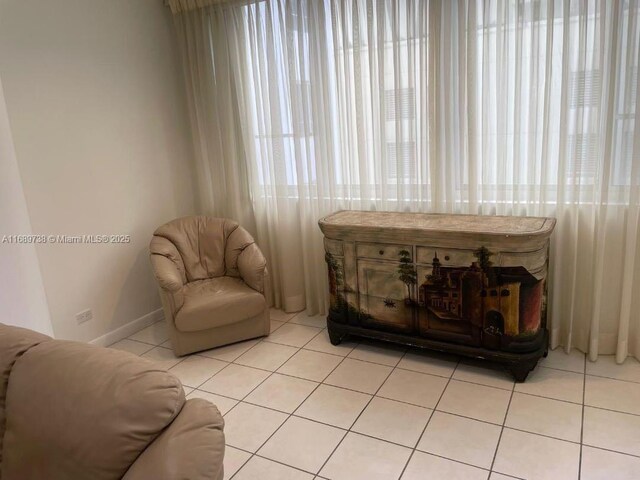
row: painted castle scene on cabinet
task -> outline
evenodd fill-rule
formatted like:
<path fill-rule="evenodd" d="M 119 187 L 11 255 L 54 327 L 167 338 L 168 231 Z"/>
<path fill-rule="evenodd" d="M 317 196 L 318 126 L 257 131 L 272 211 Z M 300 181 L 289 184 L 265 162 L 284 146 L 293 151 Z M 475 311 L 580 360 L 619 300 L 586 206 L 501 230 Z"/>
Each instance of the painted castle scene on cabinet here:
<path fill-rule="evenodd" d="M 391 332 L 414 334 L 497 350 L 508 349 L 511 341 L 532 339 L 540 330 L 546 306 L 544 278 L 537 278 L 522 266 L 495 266 L 492 261 L 494 254 L 482 246 L 472 252 L 475 260 L 465 265 L 453 265 L 450 260 L 445 267 L 434 248 L 431 261 L 414 262 L 411 251 L 404 249 L 397 250 L 397 262 L 387 262 L 359 259 L 357 264 L 358 292 L 346 284 L 342 259 L 327 253 L 329 279 L 331 318 L 342 323 L 356 324 Z"/>

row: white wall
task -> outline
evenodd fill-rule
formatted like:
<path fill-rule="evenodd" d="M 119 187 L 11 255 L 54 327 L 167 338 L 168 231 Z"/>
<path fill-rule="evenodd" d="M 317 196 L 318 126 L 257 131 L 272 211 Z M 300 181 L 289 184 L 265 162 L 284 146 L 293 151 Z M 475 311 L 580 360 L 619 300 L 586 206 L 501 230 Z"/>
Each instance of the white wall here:
<path fill-rule="evenodd" d="M 160 308 L 159 300 L 148 260 L 148 243 L 155 227 L 175 217 L 194 212 L 192 155 L 181 69 L 175 44 L 170 13 L 161 0 L 0 0 L 0 72 L 33 233 L 73 235 L 90 234 L 131 234 L 131 244 L 86 245 L 40 245 L 36 246 L 56 338 L 92 340 Z M 75 314 L 87 308 L 93 309 L 94 319 L 81 325 L 76 324 Z"/>
<path fill-rule="evenodd" d="M 14 149 L 5 103 L 2 85 L 0 80 L 0 273 L 0 306 L 0 322 L 36 330 L 46 334 L 53 334 L 40 270 L 34 243 L 14 243 L 14 235 L 19 233 L 30 234 L 31 229 L 27 207 Z"/>

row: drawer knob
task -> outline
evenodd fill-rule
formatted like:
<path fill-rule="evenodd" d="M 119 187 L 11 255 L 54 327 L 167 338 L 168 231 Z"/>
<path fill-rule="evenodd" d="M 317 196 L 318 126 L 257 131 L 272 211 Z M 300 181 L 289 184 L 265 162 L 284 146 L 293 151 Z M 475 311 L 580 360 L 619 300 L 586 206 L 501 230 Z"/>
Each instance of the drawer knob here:
<path fill-rule="evenodd" d="M 448 255 L 447 255 L 444 257 L 445 261 L 449 261 L 450 260 L 450 256 Z"/>
<path fill-rule="evenodd" d="M 382 255 L 384 255 L 384 250 L 379 250 L 379 254 Z"/>

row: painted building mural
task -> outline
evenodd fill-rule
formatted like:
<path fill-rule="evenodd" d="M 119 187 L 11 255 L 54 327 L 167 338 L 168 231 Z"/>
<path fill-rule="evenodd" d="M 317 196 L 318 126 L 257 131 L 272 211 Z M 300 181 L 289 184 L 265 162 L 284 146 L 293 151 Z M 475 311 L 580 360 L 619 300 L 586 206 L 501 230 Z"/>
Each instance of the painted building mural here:
<path fill-rule="evenodd" d="M 345 284 L 343 259 L 327 254 L 329 274 L 331 318 L 338 321 L 391 331 L 411 333 L 494 349 L 506 348 L 513 339 L 526 339 L 536 335 L 540 328 L 543 313 L 544 281 L 537 278 L 521 266 L 495 266 L 491 261 L 493 254 L 483 246 L 473 252 L 475 259 L 470 265 L 443 266 L 435 249 L 431 264 L 415 264 L 409 250 L 399 250 L 397 263 L 358 260 L 358 293 Z"/>

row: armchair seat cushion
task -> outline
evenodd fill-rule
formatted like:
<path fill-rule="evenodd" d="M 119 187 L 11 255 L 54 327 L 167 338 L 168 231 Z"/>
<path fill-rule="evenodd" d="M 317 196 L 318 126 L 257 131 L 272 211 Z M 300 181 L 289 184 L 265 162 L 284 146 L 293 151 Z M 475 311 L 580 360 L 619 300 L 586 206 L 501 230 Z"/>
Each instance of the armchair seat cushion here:
<path fill-rule="evenodd" d="M 200 331 L 238 322 L 258 315 L 266 309 L 266 302 L 264 296 L 259 292 L 249 287 L 239 278 L 226 276 L 188 282 L 183 288 L 184 302 L 182 307 L 175 316 L 175 326 L 179 331 L 188 332 Z"/>

